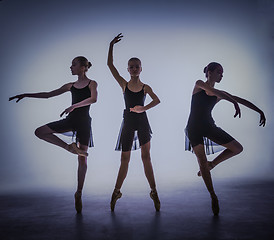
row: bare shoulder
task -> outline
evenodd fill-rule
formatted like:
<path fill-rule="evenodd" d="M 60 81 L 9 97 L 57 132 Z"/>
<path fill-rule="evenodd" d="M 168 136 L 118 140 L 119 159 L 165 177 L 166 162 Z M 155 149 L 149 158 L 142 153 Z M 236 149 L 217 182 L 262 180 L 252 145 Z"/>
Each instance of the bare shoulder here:
<path fill-rule="evenodd" d="M 96 89 L 98 85 L 96 81 L 94 80 L 90 80 L 90 84 L 89 84 L 91 88 L 95 88 Z"/>
<path fill-rule="evenodd" d="M 197 80 L 195 83 L 194 90 L 193 88 L 193 93 L 191 94 L 194 94 L 201 91 L 203 88 L 201 87 L 205 84 L 204 81 L 201 80 Z"/>
<path fill-rule="evenodd" d="M 197 80 L 195 83 L 195 87 L 199 87 L 204 86 L 205 82 L 201 80 Z"/>
<path fill-rule="evenodd" d="M 144 84 L 144 91 L 145 93 L 149 93 L 153 92 L 152 88 L 147 84 Z"/>
<path fill-rule="evenodd" d="M 60 88 L 63 89 L 69 91 L 71 87 L 74 83 L 75 82 L 70 82 L 65 84 Z"/>

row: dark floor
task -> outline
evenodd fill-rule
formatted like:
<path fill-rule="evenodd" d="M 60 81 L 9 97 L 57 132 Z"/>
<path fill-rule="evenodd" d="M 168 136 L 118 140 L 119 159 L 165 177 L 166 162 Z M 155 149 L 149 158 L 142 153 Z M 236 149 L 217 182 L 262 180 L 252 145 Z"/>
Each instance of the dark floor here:
<path fill-rule="evenodd" d="M 115 213 L 111 212 L 109 208 L 110 195 L 98 196 L 91 194 L 86 194 L 83 199 L 84 206 L 82 215 L 75 214 L 73 198 L 73 193 L 63 192 L 47 191 L 24 194 L 16 194 L 0 195 L 0 240 L 14 239 L 18 240 L 25 239 L 29 240 L 36 239 L 40 240 L 57 239 L 77 239 L 81 240 L 88 239 L 124 239 L 128 240 L 157 239 L 228 239 L 246 240 L 251 239 L 257 240 L 274 239 L 274 190 L 272 181 L 263 181 L 235 182 L 223 181 L 215 184 L 216 191 L 218 195 L 220 204 L 220 217 L 214 217 L 211 212 L 209 196 L 206 192 L 205 187 L 201 184 L 185 187 L 180 190 L 171 192 L 159 192 L 162 208 L 160 212 L 155 212 L 152 202 L 147 193 L 135 195 L 123 192 L 123 197 L 117 202 Z"/>

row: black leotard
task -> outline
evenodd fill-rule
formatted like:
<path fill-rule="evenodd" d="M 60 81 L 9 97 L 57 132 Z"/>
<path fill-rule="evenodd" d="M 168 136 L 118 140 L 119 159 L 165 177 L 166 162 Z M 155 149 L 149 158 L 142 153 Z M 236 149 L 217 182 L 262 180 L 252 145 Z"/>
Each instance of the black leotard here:
<path fill-rule="evenodd" d="M 137 92 L 130 91 L 126 84 L 125 93 L 124 91 L 125 108 L 123 116 L 123 120 L 122 124 L 118 138 L 115 150 L 120 150 L 125 151 L 136 150 L 140 146 L 150 141 L 152 132 L 149 124 L 147 116 L 145 112 L 140 113 L 130 112 L 130 108 L 132 108 L 138 105 L 143 106 L 145 101 L 144 85 L 141 91 Z M 139 146 L 137 141 L 139 138 Z M 135 134 L 137 130 L 137 135 Z M 134 139 L 134 144 L 132 143 Z"/>
<path fill-rule="evenodd" d="M 187 125 L 185 130 L 186 134 L 186 150 L 192 150 L 191 147 L 195 147 L 199 144 L 203 144 L 206 145 L 206 154 L 214 153 L 213 146 L 225 144 L 235 139 L 220 128 L 216 126 L 211 114 L 212 110 L 217 102 L 217 96 L 211 96 L 207 95 L 205 91 L 202 90 L 192 95 L 191 110 Z"/>
<path fill-rule="evenodd" d="M 76 142 L 79 142 L 84 145 L 88 146 L 93 147 L 93 143 L 91 125 L 91 118 L 89 114 L 90 106 L 91 105 L 87 105 L 79 108 L 77 108 L 70 112 L 66 118 L 58 121 L 52 122 L 46 125 L 58 133 L 63 133 L 72 131 L 74 136 L 76 132 Z M 72 104 L 80 102 L 90 97 L 91 93 L 89 87 L 90 82 L 86 87 L 78 89 L 72 85 L 70 90 L 72 95 Z"/>

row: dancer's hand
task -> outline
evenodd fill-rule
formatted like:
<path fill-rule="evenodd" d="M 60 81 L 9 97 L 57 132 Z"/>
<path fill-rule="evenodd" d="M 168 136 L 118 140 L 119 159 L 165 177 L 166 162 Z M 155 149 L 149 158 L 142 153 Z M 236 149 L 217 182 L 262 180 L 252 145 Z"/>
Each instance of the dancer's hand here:
<path fill-rule="evenodd" d="M 145 111 L 145 110 L 144 106 L 140 106 L 138 105 L 132 108 L 130 108 L 130 112 L 141 113 Z"/>
<path fill-rule="evenodd" d="M 70 114 L 68 113 L 72 112 L 75 108 L 73 105 L 69 107 L 63 111 L 60 115 L 61 118 L 64 114 Z"/>
<path fill-rule="evenodd" d="M 122 33 L 119 33 L 110 43 L 110 45 L 113 45 L 119 42 L 120 41 L 121 41 L 122 36 L 123 38 Z"/>
<path fill-rule="evenodd" d="M 259 126 L 263 126 L 264 127 L 266 123 L 266 119 L 264 114 L 262 111 L 260 114 L 260 122 Z"/>
<path fill-rule="evenodd" d="M 9 101 L 13 101 L 12 100 L 17 98 L 16 103 L 18 102 L 25 97 L 27 96 L 24 94 L 19 94 L 21 95 L 17 95 L 9 98 Z"/>
<path fill-rule="evenodd" d="M 241 111 L 239 106 L 237 102 L 234 104 L 234 106 L 236 111 L 234 117 L 234 118 L 237 117 L 238 114 L 240 119 L 241 115 Z"/>

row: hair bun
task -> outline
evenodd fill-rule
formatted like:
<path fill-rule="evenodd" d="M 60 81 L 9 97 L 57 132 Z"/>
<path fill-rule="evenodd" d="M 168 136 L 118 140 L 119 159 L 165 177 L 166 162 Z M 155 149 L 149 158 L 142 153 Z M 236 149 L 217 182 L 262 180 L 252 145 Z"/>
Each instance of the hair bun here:
<path fill-rule="evenodd" d="M 207 67 L 209 66 L 206 66 L 203 71 L 205 74 L 207 71 Z"/>
<path fill-rule="evenodd" d="M 89 69 L 92 65 L 91 62 L 88 62 L 88 67 Z"/>

